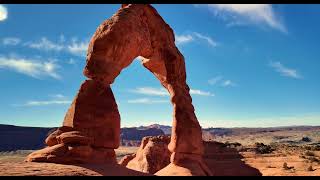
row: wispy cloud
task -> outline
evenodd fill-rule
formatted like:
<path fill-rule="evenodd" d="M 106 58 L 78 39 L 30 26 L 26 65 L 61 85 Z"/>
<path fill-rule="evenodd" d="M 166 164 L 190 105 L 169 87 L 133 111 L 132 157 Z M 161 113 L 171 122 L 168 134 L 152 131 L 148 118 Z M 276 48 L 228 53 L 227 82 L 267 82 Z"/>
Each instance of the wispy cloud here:
<path fill-rule="evenodd" d="M 142 98 L 138 99 L 128 100 L 128 103 L 133 104 L 156 104 L 163 103 L 167 103 L 170 101 L 166 100 L 153 99 L 145 98 Z"/>
<path fill-rule="evenodd" d="M 192 95 L 207 96 L 215 96 L 213 93 L 200 90 L 194 89 L 190 89 L 190 94 Z"/>
<path fill-rule="evenodd" d="M 271 67 L 276 71 L 280 73 L 283 77 L 284 76 L 296 79 L 302 79 L 302 77 L 297 70 L 290 68 L 286 67 L 282 64 L 279 62 L 270 62 L 269 65 Z"/>
<path fill-rule="evenodd" d="M 53 94 L 48 96 L 51 96 L 49 97 L 60 99 L 64 99 L 67 97 L 61 94 Z"/>
<path fill-rule="evenodd" d="M 130 90 L 130 92 L 138 94 L 153 96 L 169 96 L 169 95 L 168 91 L 164 88 L 159 88 L 145 87 L 141 87 L 139 88 L 135 88 L 137 89 Z M 210 92 L 200 90 L 196 89 L 190 89 L 190 93 L 191 95 L 208 96 L 214 96 L 214 94 Z"/>
<path fill-rule="evenodd" d="M 67 45 L 67 49 L 71 54 L 79 56 L 86 56 L 86 54 L 88 47 L 89 42 L 87 41 L 80 41 L 74 40 L 71 44 Z"/>
<path fill-rule="evenodd" d="M 137 94 L 147 95 L 154 96 L 169 96 L 169 95 L 168 91 L 164 88 L 160 88 L 144 87 L 141 87 L 137 88 L 129 91 Z"/>
<path fill-rule="evenodd" d="M 194 39 L 190 34 L 188 35 L 176 35 L 175 37 L 175 41 L 177 45 L 188 43 L 194 40 Z"/>
<path fill-rule="evenodd" d="M 40 40 L 36 41 L 32 41 L 24 43 L 24 46 L 34 49 L 45 51 L 65 52 L 77 56 L 85 57 L 89 43 L 89 40 L 85 40 L 81 41 L 76 38 L 72 38 L 72 40 L 71 41 L 67 41 L 65 37 L 62 34 L 57 41 L 54 41 L 50 40 L 46 37 L 42 37 Z"/>
<path fill-rule="evenodd" d="M 7 8 L 5 6 L 1 5 L 0 6 L 0 21 L 5 21 L 3 20 L 7 19 L 8 13 Z"/>
<path fill-rule="evenodd" d="M 225 19 L 231 19 L 233 25 L 234 24 L 239 24 L 237 25 L 244 24 L 263 24 L 267 25 L 272 28 L 286 33 L 287 31 L 286 27 L 282 24 L 279 18 L 276 14 L 272 5 L 268 4 L 208 4 L 210 5 L 206 5 L 209 9 L 213 10 L 216 16 L 218 17 L 222 17 Z M 198 8 L 201 5 L 197 5 Z"/>
<path fill-rule="evenodd" d="M 213 78 L 208 80 L 208 83 L 211 85 L 215 85 L 223 79 L 223 77 L 222 76 L 218 76 Z"/>
<path fill-rule="evenodd" d="M 237 84 L 231 80 L 230 79 L 226 79 L 222 76 L 218 76 L 214 77 L 208 80 L 208 83 L 211 85 L 219 85 L 223 87 L 233 87 L 237 86 Z"/>
<path fill-rule="evenodd" d="M 44 37 L 40 39 L 40 41 L 33 42 L 29 42 L 25 43 L 25 46 L 27 46 L 31 48 L 40 50 L 49 51 L 59 51 L 63 50 L 64 47 L 63 44 L 58 44 L 60 43 L 53 42 L 49 40 L 45 37 Z"/>
<path fill-rule="evenodd" d="M 36 78 L 40 79 L 47 76 L 52 78 L 59 79 L 61 78 L 59 74 L 56 72 L 59 67 L 54 61 L 41 61 L 30 59 L 18 58 L 12 57 L 6 57 L 0 56 L 0 68 L 13 70 L 13 71 L 30 76 L 34 78 Z"/>
<path fill-rule="evenodd" d="M 176 35 L 175 37 L 175 41 L 177 45 L 181 45 L 196 41 L 204 41 L 208 44 L 213 47 L 216 47 L 218 45 L 216 41 L 215 41 L 210 37 L 197 32 L 191 32 L 193 33 L 182 35 Z"/>
<path fill-rule="evenodd" d="M 40 106 L 58 105 L 68 105 L 72 103 L 72 101 L 70 100 L 65 96 L 61 94 L 53 94 L 48 96 L 52 98 L 48 100 L 33 100 L 27 101 L 26 103 L 20 104 L 16 104 L 12 106 L 19 107 L 23 107 Z"/>
<path fill-rule="evenodd" d="M 212 38 L 201 34 L 196 32 L 194 32 L 194 34 L 197 38 L 207 41 L 208 44 L 214 47 L 218 46 L 217 45 L 217 44 Z"/>
<path fill-rule="evenodd" d="M 7 37 L 2 39 L 2 44 L 6 46 L 9 46 L 7 45 L 12 46 L 18 45 L 21 41 L 21 39 L 14 37 Z"/>
<path fill-rule="evenodd" d="M 228 86 L 232 87 L 236 86 L 236 83 L 232 82 L 234 81 L 229 80 L 225 80 L 222 84 L 223 87 L 230 87 Z"/>
<path fill-rule="evenodd" d="M 29 101 L 25 104 L 21 105 L 22 106 L 40 106 L 55 105 L 62 105 L 71 104 L 71 101 L 63 100 L 53 100 L 51 101 Z"/>

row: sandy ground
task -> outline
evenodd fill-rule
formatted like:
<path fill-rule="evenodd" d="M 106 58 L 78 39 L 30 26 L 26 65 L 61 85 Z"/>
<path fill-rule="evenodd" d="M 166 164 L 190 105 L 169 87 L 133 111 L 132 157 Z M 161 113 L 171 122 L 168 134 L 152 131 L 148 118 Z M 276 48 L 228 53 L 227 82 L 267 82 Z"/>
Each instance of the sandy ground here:
<path fill-rule="evenodd" d="M 142 173 L 128 169 L 116 164 L 94 165 L 89 164 L 83 165 L 65 165 L 50 163 L 28 163 L 24 162 L 25 157 L 32 151 L 19 151 L 15 152 L 4 152 L 0 153 L 0 176 L 121 176 L 144 176 L 149 174 Z M 135 153 L 138 148 L 136 147 L 121 147 L 116 150 L 117 158 L 119 160 L 124 156 L 128 154 Z"/>
<path fill-rule="evenodd" d="M 320 163 L 316 161 L 311 161 L 310 157 L 318 159 L 320 158 L 320 151 L 310 151 L 312 156 L 305 156 L 307 150 L 301 147 L 293 148 L 282 147 L 269 154 L 258 154 L 254 151 L 250 150 L 239 150 L 234 148 L 222 146 L 221 143 L 210 143 L 206 148 L 205 160 L 214 175 L 221 176 L 227 175 L 230 176 L 309 176 L 320 176 Z M 57 176 L 119 176 L 143 176 L 147 174 L 131 170 L 116 164 L 96 165 L 65 165 L 46 163 L 26 163 L 22 161 L 30 151 L 18 151 L 20 152 L 13 153 L 13 152 L 0 154 L 0 176 L 48 176 L 52 175 Z M 121 147 L 116 151 L 119 159 L 125 155 L 136 152 L 137 148 L 135 147 Z M 288 168 L 283 168 L 285 162 Z"/>
<path fill-rule="evenodd" d="M 256 155 L 251 153 L 243 153 L 244 158 L 244 162 L 250 166 L 257 169 L 265 176 L 319 176 L 320 174 L 320 167 L 319 163 L 314 163 L 306 162 L 306 160 L 302 158 L 297 155 L 282 156 L 282 155 L 275 154 L 259 156 Z M 288 167 L 292 167 L 289 169 L 284 169 L 283 166 L 284 163 L 287 163 Z M 309 166 L 311 165 L 313 169 L 313 171 L 308 170 Z"/>

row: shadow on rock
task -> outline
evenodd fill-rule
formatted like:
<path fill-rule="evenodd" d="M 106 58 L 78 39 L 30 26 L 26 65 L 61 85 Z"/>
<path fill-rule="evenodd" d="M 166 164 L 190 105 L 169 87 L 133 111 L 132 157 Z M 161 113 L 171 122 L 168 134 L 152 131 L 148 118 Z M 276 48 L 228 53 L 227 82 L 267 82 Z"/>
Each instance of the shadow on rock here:
<path fill-rule="evenodd" d="M 213 142 L 204 142 L 205 148 L 205 152 L 204 159 L 208 167 L 212 172 L 214 176 L 262 176 L 261 172 L 257 169 L 250 166 L 244 163 L 241 159 L 245 158 L 235 149 L 226 147 L 223 143 Z"/>
<path fill-rule="evenodd" d="M 118 164 L 110 163 L 112 164 L 105 164 L 101 165 L 95 164 L 85 164 L 77 165 L 77 166 L 88 169 L 97 173 L 103 176 L 154 176 L 151 174 L 149 174 L 133 170 L 127 168 Z"/>

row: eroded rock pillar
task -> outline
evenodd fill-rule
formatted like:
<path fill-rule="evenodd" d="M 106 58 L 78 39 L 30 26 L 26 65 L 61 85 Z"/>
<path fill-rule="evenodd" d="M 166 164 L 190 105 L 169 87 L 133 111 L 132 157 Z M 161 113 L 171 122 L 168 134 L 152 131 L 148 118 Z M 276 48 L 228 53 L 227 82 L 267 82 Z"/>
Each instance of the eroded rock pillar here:
<path fill-rule="evenodd" d="M 120 116 L 114 96 L 110 87 L 93 80 L 85 80 L 80 89 L 65 117 L 62 127 L 53 132 L 46 140 L 48 147 L 42 150 L 34 152 L 28 156 L 27 161 L 63 163 L 97 163 L 116 162 L 116 159 L 114 149 L 119 148 L 120 138 Z"/>

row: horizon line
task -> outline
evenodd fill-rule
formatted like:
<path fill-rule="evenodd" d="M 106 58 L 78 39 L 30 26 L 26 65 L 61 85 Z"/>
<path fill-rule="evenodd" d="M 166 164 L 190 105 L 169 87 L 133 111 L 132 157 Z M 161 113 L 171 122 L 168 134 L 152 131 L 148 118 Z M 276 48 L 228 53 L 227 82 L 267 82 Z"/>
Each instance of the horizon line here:
<path fill-rule="evenodd" d="M 248 129 L 259 129 L 276 128 L 282 128 L 299 127 L 320 127 L 320 123 L 319 125 L 299 125 L 277 126 L 259 127 L 260 126 L 252 127 L 239 126 L 237 127 L 200 127 L 203 129 L 208 129 L 212 128 L 219 129 L 219 128 L 224 129 L 239 129 L 243 128 Z M 17 127 L 34 128 L 58 128 L 62 126 L 52 127 L 54 126 L 33 126 L 23 125 L 5 124 L 0 124 L 0 126 L 12 126 Z M 151 124 L 149 125 L 131 126 L 124 126 L 120 128 L 137 128 L 142 126 L 143 127 L 152 126 L 150 125 L 155 125 L 168 126 L 172 128 L 172 126 L 171 125 L 155 124 Z"/>

